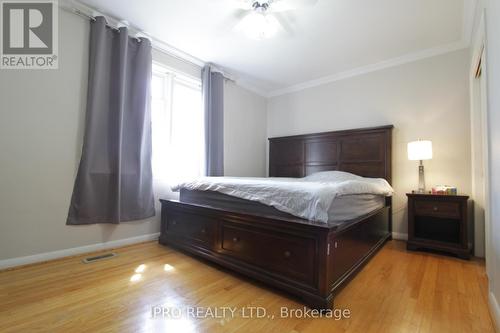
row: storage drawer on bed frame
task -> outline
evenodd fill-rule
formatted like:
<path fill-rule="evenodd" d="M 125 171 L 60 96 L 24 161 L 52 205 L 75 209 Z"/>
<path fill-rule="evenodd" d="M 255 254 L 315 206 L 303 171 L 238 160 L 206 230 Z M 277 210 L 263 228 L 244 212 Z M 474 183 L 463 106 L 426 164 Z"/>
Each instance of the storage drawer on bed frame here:
<path fill-rule="evenodd" d="M 265 229 L 258 227 L 234 223 L 226 221 L 222 221 L 219 225 L 219 243 L 217 246 L 219 254 L 220 253 L 264 269 L 300 283 L 305 284 L 315 289 L 317 288 L 317 240 L 313 238 L 309 237 Z"/>
<path fill-rule="evenodd" d="M 379 243 L 383 242 L 389 237 L 388 226 L 388 208 L 383 208 L 379 213 L 370 217 L 365 220 L 330 236 L 330 245 L 329 274 L 330 288 L 334 287 L 343 280 L 344 276 L 349 275 L 350 271 L 359 268 L 357 264 L 363 262 L 366 257 L 372 254 L 378 247 Z"/>
<path fill-rule="evenodd" d="M 177 242 L 183 242 L 189 244 L 193 243 L 207 249 L 212 249 L 214 244 L 216 225 L 216 220 L 211 219 L 201 215 L 185 213 L 180 214 L 173 212 L 165 216 L 165 223 L 162 223 L 162 232 L 169 238 Z"/>

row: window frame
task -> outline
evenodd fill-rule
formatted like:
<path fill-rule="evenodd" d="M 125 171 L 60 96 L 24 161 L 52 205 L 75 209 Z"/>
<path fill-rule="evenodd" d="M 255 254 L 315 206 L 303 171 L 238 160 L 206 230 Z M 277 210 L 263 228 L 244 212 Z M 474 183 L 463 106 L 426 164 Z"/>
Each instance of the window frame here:
<path fill-rule="evenodd" d="M 162 101 L 163 106 L 164 120 L 168 133 L 163 143 L 171 147 L 175 146 L 173 134 L 174 136 L 174 91 L 176 83 L 186 88 L 195 90 L 200 93 L 200 98 L 202 98 L 202 85 L 201 78 L 190 75 L 153 60 L 152 65 L 152 73 L 151 82 L 155 76 L 156 77 L 162 80 L 162 89 L 163 87 L 161 103 Z M 160 101 L 160 100 L 153 95 L 153 90 L 152 88 L 150 93 L 151 99 L 151 107 L 152 109 L 156 101 Z M 202 174 L 203 165 L 200 165 L 199 168 Z M 159 177 L 160 180 L 163 177 Z M 203 116 L 203 111 L 201 110 Z"/>
<path fill-rule="evenodd" d="M 189 88 L 199 89 L 201 93 L 202 85 L 201 78 L 196 77 L 182 72 L 159 62 L 152 60 L 152 76 L 160 77 L 162 79 L 164 84 L 163 99 L 166 102 L 165 109 L 167 116 L 169 132 L 168 135 L 169 144 L 172 144 L 173 122 L 173 101 L 174 83 L 182 84 Z M 151 90 L 151 101 L 154 97 Z"/>

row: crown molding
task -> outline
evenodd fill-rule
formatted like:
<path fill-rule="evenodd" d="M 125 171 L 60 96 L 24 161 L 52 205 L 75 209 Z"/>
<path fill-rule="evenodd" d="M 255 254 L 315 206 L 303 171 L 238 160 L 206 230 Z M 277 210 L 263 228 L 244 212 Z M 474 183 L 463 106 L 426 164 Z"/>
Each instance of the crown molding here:
<path fill-rule="evenodd" d="M 269 96 L 269 94 L 265 91 L 255 86 L 240 79 L 236 79 L 234 80 L 235 84 L 236 84 L 242 88 L 251 92 L 259 96 L 267 99 Z"/>
<path fill-rule="evenodd" d="M 468 48 L 469 44 L 462 41 L 454 43 L 413 53 L 365 66 L 327 76 L 317 79 L 308 81 L 281 89 L 275 90 L 271 92 L 267 95 L 269 98 L 287 94 L 338 81 L 361 75 L 401 65 L 421 60 L 456 51 L 463 49 Z"/>
<path fill-rule="evenodd" d="M 464 49 L 469 47 L 471 43 L 474 25 L 475 13 L 478 0 L 463 0 L 463 6 L 464 10 L 463 21 L 462 38 L 460 41 L 416 52 L 368 65 L 337 73 L 268 92 L 248 82 L 243 75 L 232 74 L 222 66 L 218 66 L 223 73 L 227 74 L 228 78 L 239 86 L 260 96 L 266 98 L 270 98 L 295 92 L 338 81 L 408 63 Z M 141 30 L 131 25 L 128 25 L 131 33 L 148 37 L 152 42 L 153 47 L 158 50 L 186 62 L 202 67 L 207 63 L 205 61 L 180 50 Z M 59 6 L 63 9 L 76 14 L 80 12 L 90 16 L 101 15 L 105 16 L 112 24 L 122 24 L 119 20 L 110 15 L 102 13 L 91 7 L 83 4 L 75 0 L 59 0 Z"/>
<path fill-rule="evenodd" d="M 409 63 L 444 54 L 456 51 L 470 47 L 471 43 L 474 26 L 475 14 L 478 0 L 463 0 L 463 17 L 462 38 L 460 41 L 420 51 L 365 66 L 319 78 L 272 91 L 267 94 L 267 98 L 275 97 L 303 90 L 357 76 Z"/>

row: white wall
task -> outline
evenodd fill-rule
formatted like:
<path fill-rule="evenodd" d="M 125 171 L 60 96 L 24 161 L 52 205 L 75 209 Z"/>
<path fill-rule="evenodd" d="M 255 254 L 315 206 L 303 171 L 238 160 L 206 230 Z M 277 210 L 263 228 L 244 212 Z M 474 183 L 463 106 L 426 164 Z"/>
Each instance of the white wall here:
<path fill-rule="evenodd" d="M 247 176 L 264 177 L 266 173 L 266 106 L 267 102 L 266 99 L 240 87 L 230 81 L 226 81 L 225 85 L 224 112 L 224 170 L 226 176 Z"/>
<path fill-rule="evenodd" d="M 500 175 L 498 171 L 500 168 L 500 3 L 496 0 L 489 0 L 487 3 L 487 57 L 489 93 L 489 139 L 490 149 L 489 154 L 490 158 L 489 171 L 490 169 L 491 211 L 491 243 L 493 247 L 491 262 L 492 266 L 492 274 L 490 277 L 490 289 L 492 293 L 497 326 L 500 326 L 500 310 L 498 303 L 500 296 Z"/>
<path fill-rule="evenodd" d="M 472 192 L 474 199 L 474 213 L 475 243 L 475 255 L 481 257 L 485 257 L 485 236 L 487 223 L 484 223 L 488 217 L 486 208 L 488 199 L 487 192 L 488 190 L 487 165 L 486 161 L 488 157 L 487 152 L 487 74 L 485 54 L 483 50 L 485 42 L 485 26 L 483 18 L 478 16 L 478 22 L 475 27 L 470 50 L 471 52 L 471 65 L 469 74 L 470 78 L 470 96 L 471 102 L 470 111 L 471 133 L 471 178 Z M 478 66 L 482 65 L 481 76 L 477 75 Z"/>
<path fill-rule="evenodd" d="M 481 14 L 485 11 L 486 19 L 486 61 L 488 101 L 488 141 L 489 147 L 488 151 L 489 187 L 490 204 L 489 207 L 490 223 L 489 232 L 486 236 L 489 240 L 490 249 L 487 252 L 487 269 L 489 281 L 489 297 L 492 313 L 498 327 L 500 327 L 500 309 L 499 305 L 500 295 L 500 175 L 497 170 L 500 170 L 500 2 L 497 0 L 479 0 L 476 15 L 475 27 L 477 28 Z"/>
<path fill-rule="evenodd" d="M 155 233 L 159 231 L 159 216 L 143 221 L 123 223 L 119 225 L 101 225 L 69 226 L 65 225 L 74 180 L 80 158 L 84 124 L 88 63 L 89 24 L 87 20 L 60 9 L 59 30 L 59 69 L 42 71 L 0 70 L 0 260 L 72 248 Z M 227 148 L 225 168 L 232 174 L 253 175 L 262 175 L 264 166 L 265 118 L 265 103 L 260 97 L 231 84 L 227 86 L 225 102 L 227 113 L 225 127 L 228 133 L 226 137 L 231 143 Z M 154 59 L 199 77 L 200 69 L 154 50 Z"/>
<path fill-rule="evenodd" d="M 59 70 L 27 70 L 3 70 L 0 74 L 0 99 L 1 103 L 0 122 L 0 222 L 1 226 L 0 239 L 0 259 L 24 256 L 37 253 L 57 250 L 158 232 L 158 223 L 156 219 L 141 223 L 129 223 L 117 226 L 111 225 L 69 226 L 65 225 L 74 180 L 79 162 L 82 142 L 88 61 L 88 22 L 81 18 L 61 11 L 60 17 Z"/>
<path fill-rule="evenodd" d="M 393 185 L 396 191 L 394 203 L 394 232 L 402 234 L 407 234 L 406 216 L 407 212 L 405 193 L 417 188 L 418 184 L 417 162 L 407 160 L 406 143 L 420 138 L 433 140 L 434 149 L 434 160 L 425 161 L 427 189 L 436 184 L 456 185 L 462 193 L 470 193 L 471 186 L 468 72 L 469 64 L 469 50 L 464 50 L 367 74 L 270 99 L 268 106 L 268 133 L 269 137 L 393 124 L 395 128 L 393 134 Z"/>

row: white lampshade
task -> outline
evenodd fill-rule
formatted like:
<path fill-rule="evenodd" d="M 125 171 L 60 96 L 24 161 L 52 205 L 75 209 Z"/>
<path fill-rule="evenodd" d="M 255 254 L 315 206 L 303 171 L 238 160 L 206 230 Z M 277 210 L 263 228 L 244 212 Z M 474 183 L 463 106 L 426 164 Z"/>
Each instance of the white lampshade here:
<path fill-rule="evenodd" d="M 417 141 L 409 142 L 408 145 L 408 159 L 411 160 L 427 160 L 432 159 L 433 156 L 432 143 L 431 141 L 426 141 L 422 140 L 424 141 Z"/>

